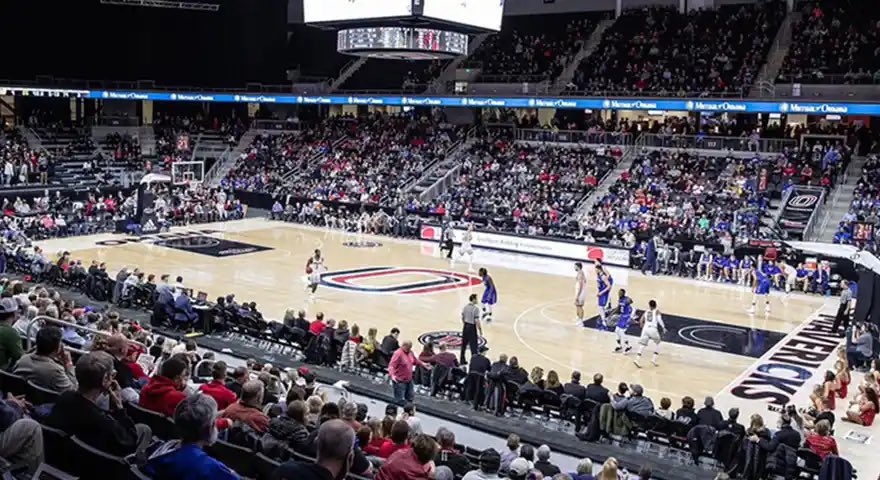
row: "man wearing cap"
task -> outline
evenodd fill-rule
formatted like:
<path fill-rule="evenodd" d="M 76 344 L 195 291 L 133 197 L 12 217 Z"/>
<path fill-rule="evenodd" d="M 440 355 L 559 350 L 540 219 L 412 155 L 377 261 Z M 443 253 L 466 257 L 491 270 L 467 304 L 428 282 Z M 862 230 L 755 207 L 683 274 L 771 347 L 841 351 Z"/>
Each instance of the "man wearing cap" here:
<path fill-rule="evenodd" d="M 498 473 L 500 467 L 501 459 L 500 454 L 494 449 L 490 448 L 482 452 L 479 458 L 479 469 L 470 471 L 461 480 L 500 480 Z M 510 468 L 513 469 L 513 461 Z"/>
<path fill-rule="evenodd" d="M 508 479 L 513 480 L 525 480 L 530 470 L 529 463 L 525 458 L 520 457 L 513 460 L 510 465 L 508 469 Z"/>
<path fill-rule="evenodd" d="M 18 311 L 18 303 L 12 298 L 2 298 L 0 301 L 0 368 L 7 369 L 10 365 L 14 365 L 23 354 L 20 334 L 11 326 L 16 322 Z"/>
<path fill-rule="evenodd" d="M 653 414 L 654 410 L 654 405 L 650 398 L 643 396 L 643 387 L 638 384 L 632 384 L 629 389 L 630 396 L 626 397 L 616 398 L 611 399 L 611 405 L 614 410 L 645 416 L 649 416 Z"/>

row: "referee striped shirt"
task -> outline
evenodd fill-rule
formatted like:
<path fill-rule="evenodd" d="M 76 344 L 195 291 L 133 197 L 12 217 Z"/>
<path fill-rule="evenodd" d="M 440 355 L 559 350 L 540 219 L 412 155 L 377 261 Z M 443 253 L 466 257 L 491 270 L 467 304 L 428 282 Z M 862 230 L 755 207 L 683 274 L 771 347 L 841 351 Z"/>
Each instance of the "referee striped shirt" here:
<path fill-rule="evenodd" d="M 476 324 L 477 320 L 480 318 L 481 314 L 480 308 L 476 305 L 469 302 L 462 310 L 462 320 L 464 324 Z"/>

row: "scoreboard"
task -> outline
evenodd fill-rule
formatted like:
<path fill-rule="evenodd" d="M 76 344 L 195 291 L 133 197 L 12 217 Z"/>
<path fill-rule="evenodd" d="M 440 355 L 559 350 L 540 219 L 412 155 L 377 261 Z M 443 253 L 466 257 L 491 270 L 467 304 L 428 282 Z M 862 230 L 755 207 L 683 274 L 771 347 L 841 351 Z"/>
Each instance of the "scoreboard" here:
<path fill-rule="evenodd" d="M 90 95 L 88 90 L 63 89 L 51 88 L 39 88 L 17 87 L 0 87 L 0 96 L 6 95 L 28 97 L 69 98 L 86 98 Z"/>
<path fill-rule="evenodd" d="M 413 58 L 413 52 L 420 52 L 426 58 L 439 58 L 445 56 L 467 55 L 469 37 L 465 34 L 443 30 L 423 28 L 391 27 L 364 27 L 340 30 L 337 34 L 337 51 L 344 53 L 355 53 L 365 51 L 374 53 L 383 51 L 388 52 L 387 57 L 402 57 Z M 408 52 L 405 56 L 402 52 Z"/>

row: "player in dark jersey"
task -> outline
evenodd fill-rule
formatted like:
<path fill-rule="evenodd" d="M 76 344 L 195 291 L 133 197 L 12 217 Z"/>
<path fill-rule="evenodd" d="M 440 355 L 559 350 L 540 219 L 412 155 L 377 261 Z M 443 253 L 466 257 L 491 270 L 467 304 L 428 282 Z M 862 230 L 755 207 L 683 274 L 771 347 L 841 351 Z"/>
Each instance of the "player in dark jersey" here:
<path fill-rule="evenodd" d="M 764 270 L 761 266 L 752 269 L 752 275 L 754 279 L 754 295 L 751 307 L 749 311 L 750 316 L 756 314 L 756 306 L 758 301 L 758 297 L 763 297 L 765 302 L 765 314 L 770 314 L 770 307 L 769 296 L 771 285 L 771 278 Z"/>
<path fill-rule="evenodd" d="M 483 313 L 483 320 L 490 322 L 492 321 L 492 314 L 493 307 L 497 301 L 497 291 L 493 279 L 488 273 L 486 268 L 480 268 L 478 272 L 484 286 L 484 290 L 481 301 Z"/>
<path fill-rule="evenodd" d="M 597 300 L 599 312 L 599 327 L 602 331 L 606 329 L 607 312 L 610 308 L 609 303 L 610 291 L 614 283 L 610 273 L 605 270 L 601 262 L 596 261 L 595 265 L 595 269 L 597 277 Z"/>
<path fill-rule="evenodd" d="M 632 348 L 625 336 L 629 324 L 632 319 L 634 310 L 633 311 L 632 300 L 626 294 L 625 289 L 619 289 L 618 305 L 612 313 L 611 318 L 615 325 L 615 334 L 617 337 L 617 346 L 614 351 L 616 353 L 628 353 Z"/>

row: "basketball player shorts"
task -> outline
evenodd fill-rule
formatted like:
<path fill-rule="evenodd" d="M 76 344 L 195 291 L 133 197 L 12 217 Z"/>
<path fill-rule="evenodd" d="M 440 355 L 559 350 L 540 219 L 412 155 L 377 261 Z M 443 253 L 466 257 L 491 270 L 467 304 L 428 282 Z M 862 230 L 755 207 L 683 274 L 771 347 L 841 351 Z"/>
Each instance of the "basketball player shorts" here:
<path fill-rule="evenodd" d="M 619 318 L 619 314 L 613 314 L 615 315 L 610 315 L 607 317 L 605 322 L 607 327 L 617 327 Z"/>
<path fill-rule="evenodd" d="M 586 294 L 582 294 L 580 295 L 576 295 L 575 301 L 575 305 L 578 307 L 582 307 L 585 305 L 586 301 Z"/>
<path fill-rule="evenodd" d="M 627 329 L 626 327 L 622 327 L 618 325 L 617 325 L 615 329 L 615 334 L 618 335 L 626 335 Z"/>
<path fill-rule="evenodd" d="M 758 295 L 765 295 L 769 294 L 770 289 L 770 285 L 769 282 L 765 283 L 761 282 L 758 286 L 755 292 Z"/>
<path fill-rule="evenodd" d="M 648 345 L 649 341 L 652 341 L 656 344 L 660 344 L 661 340 L 659 332 L 655 327 L 651 329 L 645 329 L 642 333 L 640 338 L 639 343 L 644 346 Z"/>
<path fill-rule="evenodd" d="M 481 304 L 494 305 L 497 301 L 497 292 L 493 291 L 487 290 L 482 294 Z"/>
<path fill-rule="evenodd" d="M 309 275 L 309 283 L 312 284 L 319 284 L 321 280 L 321 277 L 319 273 L 315 272 L 314 272 Z"/>
<path fill-rule="evenodd" d="M 598 307 L 603 308 L 603 309 L 607 307 L 608 301 L 608 294 L 601 296 L 598 297 Z"/>
<path fill-rule="evenodd" d="M 473 254 L 473 249 L 471 245 L 469 244 L 462 244 L 460 251 L 459 249 L 460 254 Z"/>

